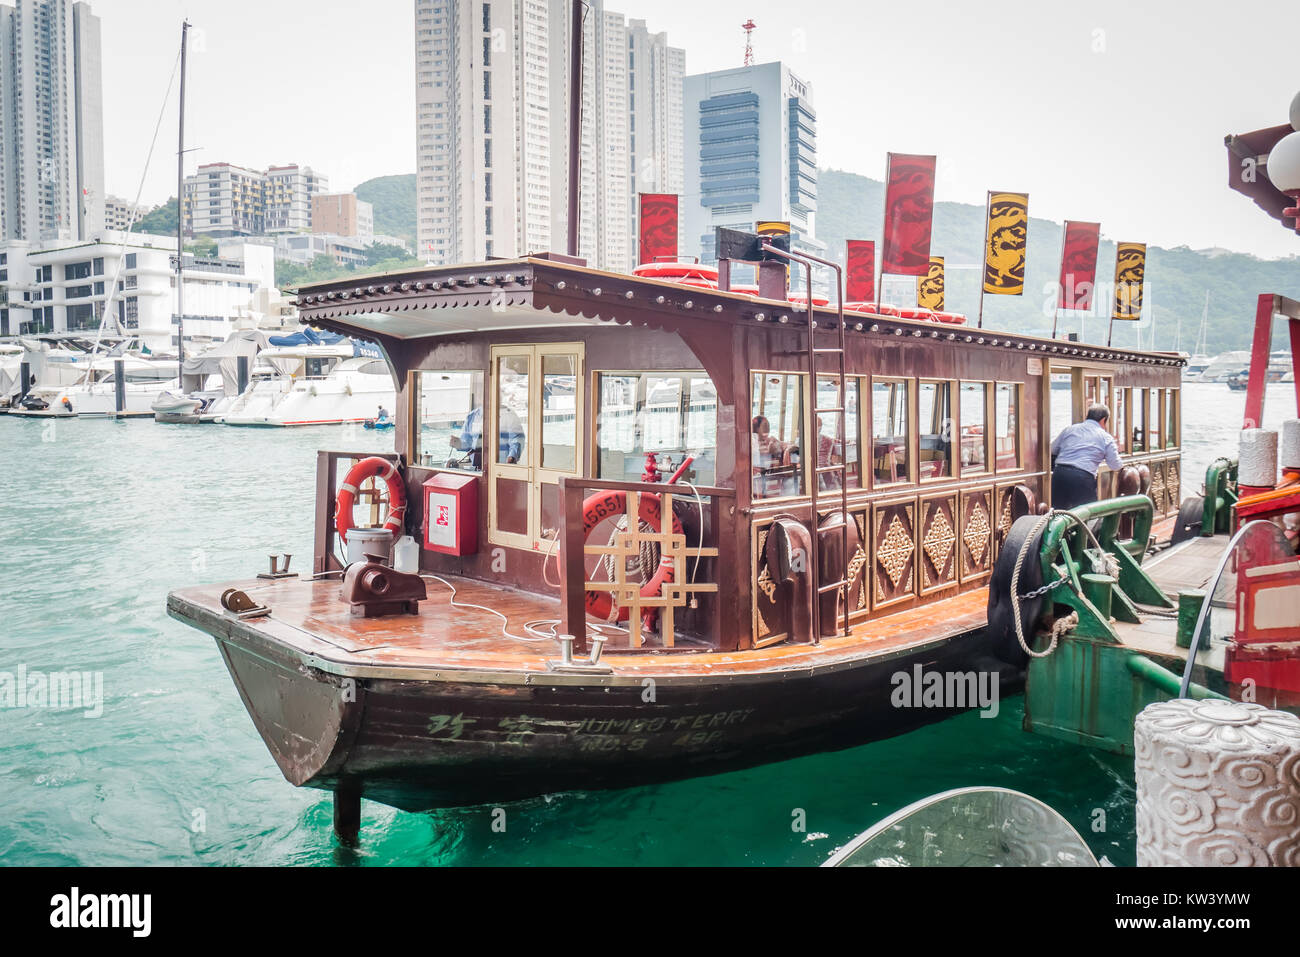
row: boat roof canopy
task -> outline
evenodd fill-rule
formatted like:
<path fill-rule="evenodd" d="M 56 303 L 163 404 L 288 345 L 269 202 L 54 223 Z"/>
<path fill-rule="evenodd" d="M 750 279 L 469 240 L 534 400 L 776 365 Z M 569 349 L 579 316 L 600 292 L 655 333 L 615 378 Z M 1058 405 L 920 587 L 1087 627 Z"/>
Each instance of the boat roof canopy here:
<path fill-rule="evenodd" d="M 699 329 L 701 324 L 788 326 L 790 334 L 802 333 L 807 325 L 802 304 L 600 270 L 541 256 L 346 277 L 299 287 L 295 301 L 302 323 L 360 337 L 402 340 L 532 328 L 595 326 L 605 323 L 629 324 L 677 332 Z M 1187 359 L 1181 353 L 1147 352 L 887 316 L 850 311 L 845 314 L 846 332 L 942 339 L 1015 348 L 1050 358 L 1087 358 L 1182 367 Z M 832 306 L 817 306 L 814 313 L 819 330 L 836 330 L 839 312 Z"/>

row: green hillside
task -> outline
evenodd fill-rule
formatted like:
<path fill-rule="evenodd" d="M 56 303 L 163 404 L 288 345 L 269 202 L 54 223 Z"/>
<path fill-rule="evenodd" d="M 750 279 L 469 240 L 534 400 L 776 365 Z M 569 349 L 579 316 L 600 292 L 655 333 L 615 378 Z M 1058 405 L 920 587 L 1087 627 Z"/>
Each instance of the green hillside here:
<path fill-rule="evenodd" d="M 1187 248 L 1148 247 L 1144 317 L 1154 312 L 1156 349 L 1173 349 L 1180 318 L 1182 322 L 1182 349 L 1189 352 L 1203 313 L 1207 289 L 1210 293 L 1208 352 L 1249 348 L 1257 295 L 1266 291 L 1300 298 L 1300 245 L 1297 256 L 1286 260 L 1261 260 L 1249 255 L 1219 250 L 1198 252 Z M 1050 332 L 1062 237 L 1062 224 L 1031 217 L 1028 242 L 1025 295 L 1019 297 L 985 296 L 985 324 L 1020 331 Z M 846 238 L 879 239 L 882 230 L 883 184 L 866 176 L 835 170 L 820 170 L 816 236 L 828 244 L 832 257 L 842 260 Z M 978 311 L 980 269 L 972 267 L 980 264 L 984 227 L 983 206 L 942 202 L 935 205 L 932 254 L 945 256 L 947 308 L 974 317 Z M 1110 305 L 1109 294 L 1083 319 L 1085 339 L 1104 342 Z M 1108 286 L 1113 276 L 1115 243 L 1103 239 L 1098 258 L 1098 287 Z M 1135 345 L 1139 330 L 1146 345 L 1151 326 L 1145 318 L 1141 324 L 1116 324 L 1115 344 Z M 1061 326 L 1072 333 L 1080 329 L 1080 312 L 1064 312 Z M 1260 229 L 1280 228 L 1260 215 Z M 1279 334 L 1276 348 L 1284 348 Z"/>
<path fill-rule="evenodd" d="M 374 216 L 374 233 L 382 235 L 395 236 L 406 240 L 413 251 L 416 245 L 416 174 L 402 174 L 374 178 L 358 185 L 354 191 L 359 199 L 372 204 Z"/>

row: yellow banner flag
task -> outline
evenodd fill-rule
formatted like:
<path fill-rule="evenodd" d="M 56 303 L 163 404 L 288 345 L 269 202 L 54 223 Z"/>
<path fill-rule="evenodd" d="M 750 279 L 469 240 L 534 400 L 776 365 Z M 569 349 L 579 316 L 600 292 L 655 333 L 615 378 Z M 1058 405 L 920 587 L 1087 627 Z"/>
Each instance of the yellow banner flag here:
<path fill-rule="evenodd" d="M 1024 288 L 1028 216 L 1027 212 L 1028 194 L 989 192 L 988 197 L 986 223 L 985 266 L 983 292 L 989 294 L 1022 295 Z"/>
<path fill-rule="evenodd" d="M 1115 297 L 1112 320 L 1133 321 L 1140 320 L 1143 295 L 1146 247 L 1145 243 L 1117 243 L 1115 278 Z"/>
<path fill-rule="evenodd" d="M 944 290 L 945 286 L 943 257 L 930 256 L 928 271 L 926 275 L 917 277 L 917 294 L 916 298 L 918 307 L 935 311 L 944 311 Z"/>

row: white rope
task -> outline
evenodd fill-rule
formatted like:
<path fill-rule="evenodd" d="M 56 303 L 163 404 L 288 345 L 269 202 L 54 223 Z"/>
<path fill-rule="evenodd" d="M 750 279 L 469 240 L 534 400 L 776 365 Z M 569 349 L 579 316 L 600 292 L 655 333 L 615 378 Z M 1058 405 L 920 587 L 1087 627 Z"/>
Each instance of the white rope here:
<path fill-rule="evenodd" d="M 1079 623 L 1077 611 L 1053 623 L 1048 647 L 1043 652 L 1035 652 L 1029 647 L 1024 635 L 1021 614 L 1021 601 L 1018 585 L 1021 571 L 1032 544 L 1036 541 L 1043 528 L 1056 516 L 1066 516 L 1076 525 L 1083 529 L 1100 557 L 1090 556 L 1093 572 L 1117 580 L 1120 572 L 1119 559 L 1104 550 L 1088 525 L 1068 510 L 1050 510 L 1040 518 L 1022 545 L 1013 570 L 1010 590 L 1013 607 L 1013 619 L 1017 640 L 1022 650 L 1032 658 L 1044 658 L 1054 652 L 1061 637 Z M 1084 597 L 1070 580 L 1070 587 L 1079 598 Z M 1064 622 L 1069 622 L 1065 627 L 1058 627 Z"/>

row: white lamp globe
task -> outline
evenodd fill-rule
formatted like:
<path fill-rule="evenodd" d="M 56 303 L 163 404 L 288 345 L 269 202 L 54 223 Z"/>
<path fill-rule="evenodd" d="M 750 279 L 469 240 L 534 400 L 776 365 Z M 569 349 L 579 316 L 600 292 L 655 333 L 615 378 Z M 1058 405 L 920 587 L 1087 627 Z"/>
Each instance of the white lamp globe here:
<path fill-rule="evenodd" d="M 1297 93 L 1290 105 L 1289 117 L 1291 126 L 1296 130 L 1300 132 L 1300 93 Z"/>
<path fill-rule="evenodd" d="M 1267 159 L 1267 174 L 1270 181 L 1279 190 L 1286 193 L 1300 191 L 1300 131 L 1287 135 L 1274 146 Z"/>

